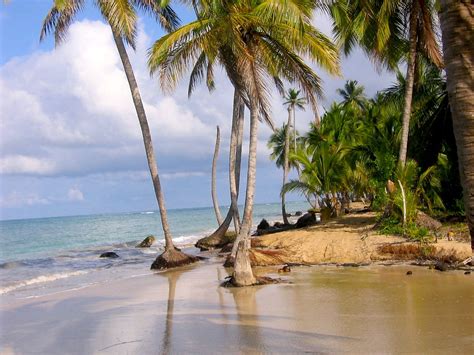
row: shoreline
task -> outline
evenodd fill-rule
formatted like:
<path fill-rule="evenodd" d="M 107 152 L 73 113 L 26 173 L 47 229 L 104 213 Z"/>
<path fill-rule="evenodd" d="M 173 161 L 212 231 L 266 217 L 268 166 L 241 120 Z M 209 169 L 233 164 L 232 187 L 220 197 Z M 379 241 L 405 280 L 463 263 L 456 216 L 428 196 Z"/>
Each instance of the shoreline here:
<path fill-rule="evenodd" d="M 81 289 L 34 298 L 1 302 L 0 307 L 2 325 L 0 353 L 5 354 L 36 352 L 54 354 L 105 353 L 114 354 L 137 353 L 196 353 L 315 352 L 331 353 L 348 351 L 355 352 L 468 352 L 472 347 L 474 328 L 474 314 L 465 311 L 474 307 L 474 285 L 469 277 L 459 272 L 440 273 L 434 270 L 416 269 L 411 276 L 406 276 L 407 266 L 400 265 L 389 268 L 375 265 L 359 268 L 327 266 L 295 267 L 290 274 L 279 275 L 274 267 L 257 267 L 255 272 L 276 277 L 283 277 L 287 283 L 241 288 L 225 288 L 218 286 L 229 273 L 215 257 L 201 263 L 163 272 L 150 272 L 144 275 L 89 286 Z M 49 329 L 47 338 L 37 329 Z"/>
<path fill-rule="evenodd" d="M 197 263 L 166 271 L 143 270 L 143 262 L 130 268 L 102 271 L 108 277 L 102 279 L 96 274 L 94 282 L 75 287 L 60 287 L 62 280 L 47 285 L 48 292 L 19 298 L 17 293 L 0 295 L 0 353 L 9 354 L 36 352 L 52 354 L 106 353 L 111 354 L 142 353 L 193 353 L 202 354 L 233 353 L 378 352 L 424 352 L 465 353 L 471 351 L 474 338 L 474 314 L 465 311 L 474 307 L 474 284 L 471 276 L 459 270 L 442 272 L 424 267 L 414 268 L 413 260 L 394 260 L 374 253 L 381 244 L 408 244 L 403 238 L 369 232 L 374 216 L 365 214 L 350 214 L 339 219 L 302 229 L 254 237 L 251 252 L 259 263 L 254 269 L 256 275 L 282 279 L 281 283 L 241 288 L 225 288 L 220 285 L 233 270 L 222 266 L 225 256 L 217 250 L 200 252 L 195 248 L 185 250 L 207 258 Z M 307 265 L 291 266 L 291 273 L 278 273 L 279 267 L 293 259 Z M 463 251 L 469 244 L 439 240 L 439 246 L 457 246 Z M 280 253 L 278 258 L 266 259 L 261 256 L 269 251 Z M 315 258 L 323 248 L 327 250 L 324 257 Z M 48 337 L 37 330 L 48 329 Z M 85 275 L 87 281 L 93 276 Z"/>

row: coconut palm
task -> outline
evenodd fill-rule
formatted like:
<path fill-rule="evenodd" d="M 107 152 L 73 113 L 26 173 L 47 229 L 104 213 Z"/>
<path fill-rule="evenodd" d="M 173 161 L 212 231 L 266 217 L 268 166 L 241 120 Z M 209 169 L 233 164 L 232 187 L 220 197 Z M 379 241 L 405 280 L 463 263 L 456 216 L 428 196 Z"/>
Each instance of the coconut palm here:
<path fill-rule="evenodd" d="M 457 148 L 461 181 L 464 191 L 465 209 L 471 237 L 471 248 L 474 256 L 474 76 L 472 44 L 474 40 L 473 28 L 474 24 L 474 6 L 472 2 L 449 0 L 441 0 L 440 18 L 444 58 L 446 65 L 447 87 L 453 120 L 453 125 Z"/>
<path fill-rule="evenodd" d="M 406 81 L 406 87 L 404 99 L 401 140 L 399 154 L 399 162 L 404 166 L 407 156 L 408 139 L 415 72 L 418 56 L 423 55 L 439 67 L 443 66 L 441 54 L 436 35 L 437 31 L 435 17 L 435 1 L 401 0 L 373 0 L 369 1 L 336 1 L 331 8 L 335 26 L 336 37 L 343 43 L 345 52 L 348 53 L 357 42 L 363 49 L 378 62 L 386 65 L 390 68 L 395 68 L 401 60 L 406 60 L 407 64 Z"/>
<path fill-rule="evenodd" d="M 304 105 L 307 103 L 305 98 L 300 97 L 300 90 L 293 89 L 289 89 L 287 94 L 284 96 L 285 100 L 284 105 L 288 107 L 289 121 L 292 115 L 292 120 L 294 139 L 294 148 L 296 151 L 296 138 L 297 140 L 296 131 L 296 121 L 295 112 L 297 108 L 301 110 L 305 110 Z M 319 117 L 316 109 L 316 123 L 319 123 Z M 290 122 L 287 123 L 290 124 Z"/>
<path fill-rule="evenodd" d="M 337 89 L 337 92 L 341 95 L 343 99 L 342 104 L 351 108 L 354 109 L 364 110 L 367 103 L 367 99 L 364 93 L 364 87 L 358 84 L 357 80 L 348 80 L 345 84 L 343 89 Z"/>
<path fill-rule="evenodd" d="M 295 152 L 295 150 L 291 148 L 290 143 L 292 133 L 290 132 L 291 120 L 291 112 L 288 108 L 288 122 L 281 127 L 280 129 L 276 129 L 270 137 L 267 145 L 272 151 L 270 156 L 272 160 L 275 160 L 277 167 L 283 168 L 283 181 L 282 186 L 284 186 L 287 182 L 288 173 L 290 164 L 294 167 L 298 166 L 296 164 L 289 161 L 289 155 Z M 285 224 L 289 224 L 285 204 L 285 193 L 281 193 L 282 209 L 282 217 Z"/>
<path fill-rule="evenodd" d="M 152 268 L 160 269 L 182 265 L 194 262 L 199 259 L 176 250 L 173 243 L 170 228 L 168 223 L 164 197 L 159 178 L 158 169 L 152 142 L 151 134 L 147 120 L 145 111 L 131 64 L 126 50 L 124 41 L 135 49 L 137 18 L 137 10 L 143 10 L 153 15 L 166 30 L 172 30 L 178 26 L 178 18 L 171 8 L 159 6 L 158 2 L 147 0 L 94 0 L 93 2 L 109 25 L 128 81 L 137 115 L 142 133 L 147 160 L 160 213 L 165 240 L 165 251 L 152 263 Z M 44 20 L 40 38 L 42 39 L 50 33 L 54 33 L 56 45 L 64 40 L 70 25 L 86 4 L 86 0 L 55 0 L 52 7 Z"/>
<path fill-rule="evenodd" d="M 243 254 L 247 253 L 252 222 L 253 202 L 255 191 L 257 135 L 259 117 L 272 124 L 269 111 L 269 94 L 270 82 L 276 83 L 281 89 L 281 79 L 298 84 L 313 108 L 316 108 L 316 96 L 321 93 L 319 78 L 300 56 L 306 56 L 314 60 L 331 73 L 339 73 L 337 52 L 331 41 L 312 26 L 309 19 L 315 6 L 309 2 L 290 1 L 286 6 L 278 6 L 272 1 L 242 1 L 236 2 L 204 1 L 199 3 L 198 19 L 165 36 L 156 42 L 150 52 L 149 65 L 152 72 L 160 71 L 161 84 L 168 88 L 174 87 L 190 63 L 196 63 L 203 53 L 207 59 L 208 68 L 215 64 L 222 64 L 235 89 L 250 109 L 250 134 L 246 197 L 241 227 L 236 242 Z M 242 260 L 249 260 L 237 252 L 233 278 L 235 284 L 241 286 L 251 284 L 255 282 L 249 263 Z"/>

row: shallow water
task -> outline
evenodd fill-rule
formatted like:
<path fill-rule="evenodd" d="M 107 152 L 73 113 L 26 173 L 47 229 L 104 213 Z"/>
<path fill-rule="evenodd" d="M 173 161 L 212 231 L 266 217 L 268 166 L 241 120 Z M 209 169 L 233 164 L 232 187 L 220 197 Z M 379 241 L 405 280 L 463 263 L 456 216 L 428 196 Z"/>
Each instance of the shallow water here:
<path fill-rule="evenodd" d="M 41 353 L 105 353 L 114 354 L 137 353 L 181 353 L 206 354 L 229 353 L 340 353 L 424 353 L 463 354 L 474 353 L 474 276 L 455 271 L 445 273 L 416 267 L 378 267 L 348 268 L 326 267 L 297 268 L 285 278 L 292 283 L 233 289 L 219 288 L 219 282 L 228 274 L 219 264 L 208 262 L 178 270 L 113 282 L 76 291 L 30 300 L 6 302 L 1 308 L 1 319 L 5 327 L 0 340 L 5 349 L 23 353 L 32 348 Z M 46 338 L 37 331 L 47 325 L 52 336 Z M 414 275 L 406 276 L 406 270 L 412 270 Z"/>
<path fill-rule="evenodd" d="M 20 293 L 25 289 L 30 295 L 36 289 L 42 295 L 47 287 L 61 279 L 68 287 L 78 287 L 108 278 L 105 270 L 114 270 L 118 273 L 129 273 L 128 269 L 147 270 L 162 248 L 164 244 L 161 227 L 159 213 L 151 210 L 133 213 L 110 214 L 0 221 L 0 295 L 13 292 Z M 168 214 L 174 242 L 179 247 L 192 245 L 200 238 L 208 234 L 217 227 L 213 208 L 171 209 Z M 280 204 L 255 204 L 254 215 L 254 222 L 258 223 L 263 218 L 278 220 L 281 212 Z M 150 234 L 156 235 L 157 240 L 151 248 L 143 249 L 135 248 L 136 244 Z M 289 202 L 287 210 L 291 212 L 308 209 L 307 203 L 297 202 Z M 100 254 L 107 251 L 114 251 L 121 257 L 117 259 L 98 258 Z M 102 278 L 98 279 L 98 272 Z"/>

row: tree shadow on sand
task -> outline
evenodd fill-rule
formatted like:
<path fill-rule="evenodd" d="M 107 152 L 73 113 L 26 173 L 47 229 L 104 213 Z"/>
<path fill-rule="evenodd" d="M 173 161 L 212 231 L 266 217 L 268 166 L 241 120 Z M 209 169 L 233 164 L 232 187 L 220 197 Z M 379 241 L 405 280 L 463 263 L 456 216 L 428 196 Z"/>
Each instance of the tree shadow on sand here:
<path fill-rule="evenodd" d="M 268 352 L 299 352 L 306 351 L 329 352 L 337 350 L 341 344 L 352 343 L 357 340 L 353 338 L 302 331 L 296 331 L 269 326 L 269 322 L 284 324 L 292 319 L 275 315 L 260 315 L 258 306 L 257 294 L 263 287 L 223 288 L 217 285 L 216 290 L 217 304 L 212 302 L 211 296 L 208 303 L 196 300 L 190 312 L 180 304 L 179 312 L 175 314 L 175 305 L 178 281 L 184 271 L 173 270 L 159 275 L 168 278 L 168 297 L 164 331 L 159 346 L 160 354 L 182 353 L 217 353 Z M 217 268 L 217 279 L 222 283 L 223 275 L 222 270 Z"/>

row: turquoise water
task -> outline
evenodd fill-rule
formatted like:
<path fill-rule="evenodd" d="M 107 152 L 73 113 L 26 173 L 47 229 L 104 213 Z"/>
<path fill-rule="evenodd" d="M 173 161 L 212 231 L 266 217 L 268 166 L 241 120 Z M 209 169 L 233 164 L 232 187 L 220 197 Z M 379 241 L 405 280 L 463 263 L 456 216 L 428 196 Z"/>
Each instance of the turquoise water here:
<path fill-rule="evenodd" d="M 162 248 L 163 238 L 159 213 L 155 211 L 144 211 L 132 213 L 110 214 L 0 221 L 0 295 L 26 286 L 42 284 L 47 282 L 104 269 L 133 265 L 146 270 Z M 196 208 L 168 210 L 168 216 L 175 244 L 179 246 L 192 245 L 200 238 L 212 232 L 217 226 L 213 208 Z M 259 204 L 254 206 L 254 225 L 264 218 L 271 221 L 280 220 L 280 204 Z M 135 249 L 136 244 L 150 234 L 155 235 L 157 242 L 149 249 Z M 304 202 L 290 202 L 287 206 L 288 212 L 305 211 L 309 206 Z M 121 257 L 118 259 L 106 259 L 97 257 L 104 251 L 114 251 Z M 222 214 L 226 213 L 228 209 L 222 208 Z"/>

